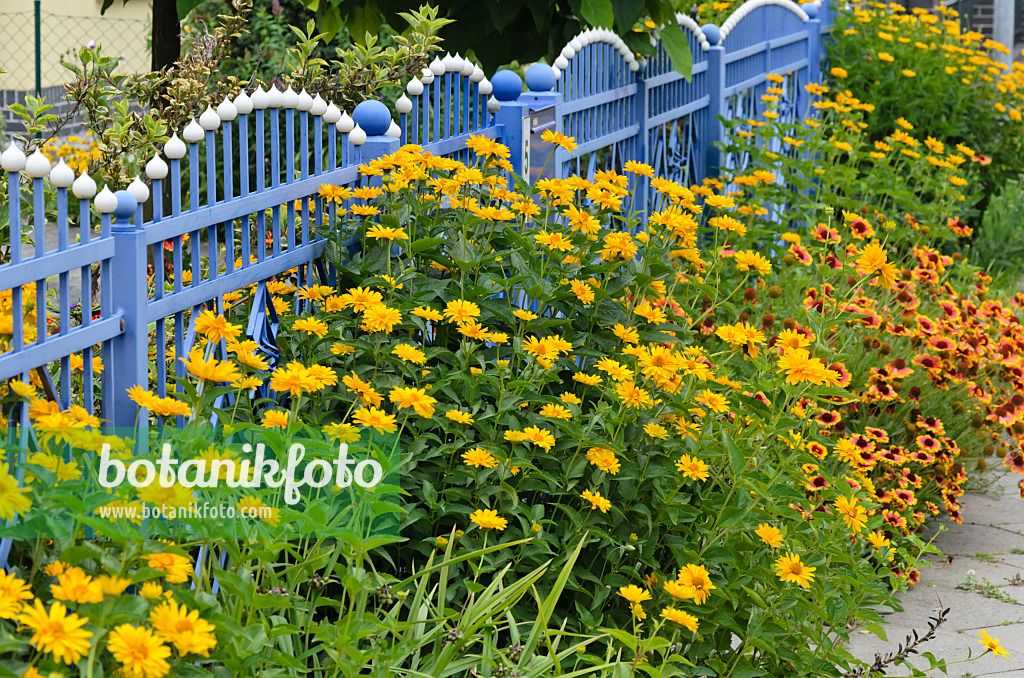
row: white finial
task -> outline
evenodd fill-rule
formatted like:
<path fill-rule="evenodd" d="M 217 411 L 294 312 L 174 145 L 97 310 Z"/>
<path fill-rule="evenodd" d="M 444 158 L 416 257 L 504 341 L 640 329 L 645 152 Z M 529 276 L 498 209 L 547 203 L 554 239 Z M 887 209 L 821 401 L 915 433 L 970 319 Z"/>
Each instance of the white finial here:
<path fill-rule="evenodd" d="M 554 61 L 554 68 L 565 70 L 568 66 L 568 60 L 566 57 L 559 55 Z"/>
<path fill-rule="evenodd" d="M 193 119 L 185 128 L 183 131 L 183 137 L 186 142 L 191 143 L 197 143 L 203 140 L 204 136 L 203 128 Z"/>
<path fill-rule="evenodd" d="M 443 59 L 441 59 L 441 63 L 444 68 L 444 72 L 452 72 L 456 70 L 460 70 L 462 68 L 456 69 L 455 66 L 455 61 L 451 54 L 447 53 Z"/>
<path fill-rule="evenodd" d="M 575 36 L 569 43 L 569 46 L 577 53 L 581 51 L 583 44 L 581 41 L 579 36 Z"/>
<path fill-rule="evenodd" d="M 472 73 L 469 77 L 471 82 L 478 83 L 484 79 L 485 75 L 483 70 L 477 65 L 475 65 Z"/>
<path fill-rule="evenodd" d="M 461 74 L 465 77 L 470 77 L 476 69 L 475 65 L 466 57 L 463 61 L 463 66 L 461 70 Z"/>
<path fill-rule="evenodd" d="M 403 94 L 395 103 L 395 110 L 399 113 L 410 113 L 413 107 L 411 100 L 408 97 Z"/>
<path fill-rule="evenodd" d="M 443 75 L 446 69 L 444 63 L 439 58 L 435 57 L 434 61 L 430 63 L 429 69 L 434 76 L 438 76 Z"/>
<path fill-rule="evenodd" d="M 393 119 L 388 129 L 385 133 L 385 136 L 388 136 L 396 138 L 401 138 L 401 130 L 397 123 Z"/>
<path fill-rule="evenodd" d="M 492 90 L 492 85 L 489 80 L 485 78 L 479 84 L 478 90 L 480 95 L 487 96 L 491 94 Z"/>
<path fill-rule="evenodd" d="M 95 198 L 94 204 L 96 208 L 101 214 L 112 213 L 117 206 L 117 199 L 114 194 L 106 185 L 101 192 Z"/>
<path fill-rule="evenodd" d="M 268 106 L 271 108 L 280 108 L 283 104 L 283 93 L 275 85 L 271 85 L 267 92 L 268 100 Z"/>
<path fill-rule="evenodd" d="M 238 114 L 242 115 L 246 115 L 252 112 L 254 105 L 252 99 L 242 90 L 235 98 L 233 102 Z"/>
<path fill-rule="evenodd" d="M 261 85 L 256 88 L 251 97 L 252 104 L 255 109 L 261 110 L 266 109 L 269 105 L 269 98 L 267 92 L 263 90 Z"/>
<path fill-rule="evenodd" d="M 299 100 L 299 95 L 295 92 L 290 85 L 282 94 L 282 106 L 285 108 L 296 108 Z"/>
<path fill-rule="evenodd" d="M 629 63 L 629 68 L 630 72 L 636 72 L 639 70 L 640 64 L 634 59 L 633 61 Z"/>
<path fill-rule="evenodd" d="M 465 65 L 465 60 L 456 52 L 452 59 L 451 65 L 453 72 L 460 73 Z"/>
<path fill-rule="evenodd" d="M 127 187 L 127 191 L 137 200 L 140 205 L 146 202 L 150 196 L 150 191 L 147 185 L 137 176 Z"/>
<path fill-rule="evenodd" d="M 576 50 L 569 44 L 564 47 L 561 52 L 561 56 L 567 59 L 571 59 L 576 55 Z"/>
<path fill-rule="evenodd" d="M 501 107 L 501 102 L 494 97 L 489 97 L 487 104 L 487 109 L 489 113 L 494 114 L 498 112 Z"/>
<path fill-rule="evenodd" d="M 349 142 L 356 146 L 359 146 L 365 143 L 367 136 L 364 130 L 363 130 L 357 123 L 349 134 Z"/>
<path fill-rule="evenodd" d="M 26 173 L 33 178 L 42 178 L 48 175 L 52 166 L 50 161 L 38 148 L 27 160 L 25 168 Z"/>
<path fill-rule="evenodd" d="M 419 79 L 413 78 L 408 84 L 406 88 L 407 93 L 412 96 L 417 96 L 421 95 L 424 90 L 424 85 Z"/>
<path fill-rule="evenodd" d="M 206 110 L 199 116 L 199 124 L 205 131 L 215 131 L 220 125 L 220 118 L 209 105 Z"/>
<path fill-rule="evenodd" d="M 63 159 L 60 159 L 55 167 L 51 170 L 49 178 L 52 184 L 58 188 L 67 188 L 71 186 L 75 179 L 75 172 L 67 165 Z"/>
<path fill-rule="evenodd" d="M 553 67 L 552 71 L 553 70 L 556 81 L 559 80 L 563 71 L 557 67 Z"/>
<path fill-rule="evenodd" d="M 97 189 L 96 182 L 86 173 L 84 173 L 76 179 L 72 185 L 72 191 L 76 198 L 81 199 L 91 199 L 96 195 Z"/>
<path fill-rule="evenodd" d="M 7 149 L 0 155 L 0 165 L 6 172 L 18 172 L 24 169 L 26 164 L 26 155 L 15 144 L 12 139 Z"/>
<path fill-rule="evenodd" d="M 432 71 L 428 68 L 424 68 L 421 72 L 420 80 L 423 85 L 428 85 L 432 83 L 434 79 L 434 75 Z"/>
<path fill-rule="evenodd" d="M 171 159 L 179 159 L 185 156 L 187 152 L 186 146 L 178 137 L 176 133 L 164 144 L 164 152 L 167 157 Z"/>
<path fill-rule="evenodd" d="M 310 109 L 310 113 L 315 116 L 323 116 L 326 112 L 328 108 L 328 104 L 318 93 L 315 98 L 313 98 Z"/>
<path fill-rule="evenodd" d="M 168 171 L 168 166 L 158 154 L 157 154 L 145 165 L 145 172 L 147 177 L 154 180 L 160 180 L 166 178 Z"/>
<path fill-rule="evenodd" d="M 337 123 L 341 117 L 341 111 L 333 102 L 328 104 L 323 114 L 323 118 L 326 123 L 331 124 Z"/>
<path fill-rule="evenodd" d="M 296 97 L 295 106 L 299 111 L 309 111 L 312 109 L 313 101 L 312 97 L 308 93 L 304 87 Z"/>
<path fill-rule="evenodd" d="M 229 98 L 226 98 L 217 106 L 216 113 L 221 121 L 228 122 L 235 120 L 238 114 L 238 110 L 234 104 Z"/>
<path fill-rule="evenodd" d="M 354 126 L 354 121 L 347 112 L 343 112 L 340 118 L 336 124 L 337 131 L 343 133 L 352 133 Z"/>

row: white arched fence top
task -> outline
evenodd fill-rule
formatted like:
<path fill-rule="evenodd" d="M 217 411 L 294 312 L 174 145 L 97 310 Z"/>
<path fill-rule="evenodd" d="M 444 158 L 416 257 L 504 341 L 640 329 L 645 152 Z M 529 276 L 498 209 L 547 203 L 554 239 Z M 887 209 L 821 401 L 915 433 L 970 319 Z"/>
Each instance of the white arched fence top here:
<path fill-rule="evenodd" d="M 554 61 L 553 66 L 556 79 L 560 78 L 561 72 L 567 69 L 571 60 L 587 45 L 602 42 L 610 45 L 615 48 L 623 59 L 628 65 L 630 71 L 634 72 L 639 69 L 639 65 L 633 53 L 621 38 L 610 30 L 601 28 L 584 30 L 568 42 Z"/>
<path fill-rule="evenodd" d="M 749 0 L 743 4 L 731 15 L 727 18 L 720 28 L 721 36 L 720 44 L 724 43 L 725 39 L 735 26 L 753 11 L 759 8 L 772 5 L 781 7 L 788 10 L 804 22 L 808 21 L 810 17 L 807 14 L 800 6 L 791 0 Z"/>
<path fill-rule="evenodd" d="M 675 16 L 678 25 L 684 29 L 692 33 L 697 40 L 701 47 L 702 51 L 708 51 L 711 45 L 699 25 L 688 15 L 678 12 Z"/>

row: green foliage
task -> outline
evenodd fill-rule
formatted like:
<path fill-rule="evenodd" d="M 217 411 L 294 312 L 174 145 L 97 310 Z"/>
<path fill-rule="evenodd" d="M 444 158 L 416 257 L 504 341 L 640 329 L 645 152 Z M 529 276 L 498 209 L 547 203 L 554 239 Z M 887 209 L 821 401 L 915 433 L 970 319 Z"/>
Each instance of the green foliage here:
<path fill-rule="evenodd" d="M 969 259 L 972 264 L 986 271 L 997 280 L 997 286 L 1014 291 L 1024 270 L 1024 179 L 1019 178 L 1004 185 L 1002 189 L 990 202 L 980 226 L 974 233 L 969 252 Z"/>
<path fill-rule="evenodd" d="M 488 72 L 508 63 L 528 63 L 545 58 L 550 62 L 575 34 L 589 26 L 610 28 L 625 39 L 631 49 L 642 55 L 654 55 L 649 33 L 657 26 L 675 26 L 675 12 L 689 10 L 689 2 L 685 6 L 666 0 L 570 0 L 565 6 L 551 3 L 546 0 L 524 0 L 517 2 L 470 2 L 466 0 L 455 0 L 443 4 L 444 15 L 456 22 L 446 32 L 445 38 L 465 53 L 470 51 Z M 416 5 L 406 0 L 302 0 L 305 6 L 317 12 L 318 27 L 330 34 L 335 27 L 346 25 L 356 36 L 371 31 L 388 18 L 411 9 Z M 692 57 L 685 41 L 674 40 L 670 54 L 677 71 L 689 75 Z M 640 24 L 642 18 L 652 21 L 651 28 Z"/>

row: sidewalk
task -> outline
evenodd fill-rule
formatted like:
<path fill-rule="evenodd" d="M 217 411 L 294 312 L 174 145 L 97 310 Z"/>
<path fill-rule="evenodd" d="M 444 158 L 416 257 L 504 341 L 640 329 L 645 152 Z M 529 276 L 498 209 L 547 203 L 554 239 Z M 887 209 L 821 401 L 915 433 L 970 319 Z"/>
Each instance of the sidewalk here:
<path fill-rule="evenodd" d="M 983 628 L 1011 654 L 1010 659 L 988 655 L 982 659 L 951 666 L 947 674 L 952 678 L 990 676 L 1005 678 L 1024 678 L 1024 504 L 1018 488 L 1019 474 L 1007 474 L 999 459 L 991 458 L 992 470 L 980 477 L 985 484 L 999 478 L 982 492 L 966 494 L 962 499 L 963 525 L 942 521 L 947 529 L 936 537 L 935 543 L 945 556 L 953 556 L 952 565 L 930 554 L 931 567 L 922 561 L 920 584 L 901 596 L 903 611 L 886 615 L 889 644 L 858 630 L 852 631 L 850 651 L 859 659 L 872 662 L 876 652 L 891 653 L 916 629 L 921 636 L 928 631 L 928 618 L 936 615 L 939 605 L 950 610 L 946 621 L 937 631 L 934 639 L 919 646 L 920 652 L 930 652 L 937 658 L 952 662 L 981 654 L 985 649 L 978 641 L 978 631 Z M 906 667 L 887 671 L 888 676 L 912 676 Z M 919 669 L 926 670 L 929 662 L 917 656 L 910 660 Z M 944 674 L 927 670 L 927 675 L 937 678 Z"/>

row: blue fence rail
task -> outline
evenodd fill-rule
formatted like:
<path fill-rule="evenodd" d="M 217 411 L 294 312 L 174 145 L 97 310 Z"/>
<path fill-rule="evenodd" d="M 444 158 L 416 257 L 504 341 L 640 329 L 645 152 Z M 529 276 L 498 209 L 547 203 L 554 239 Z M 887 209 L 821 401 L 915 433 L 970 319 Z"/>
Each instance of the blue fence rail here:
<path fill-rule="evenodd" d="M 761 96 L 770 85 L 784 90 L 784 114 L 795 120 L 806 114 L 810 102 L 803 85 L 821 80 L 822 45 L 834 19 L 827 3 L 798 5 L 788 0 L 750 0 L 720 26 L 700 26 L 681 14 L 676 19 L 688 35 L 695 62 L 691 81 L 675 72 L 663 47 L 643 63 L 609 30 L 588 30 L 571 40 L 551 66 L 530 68 L 524 93 L 518 76 L 502 71 L 489 82 L 479 67 L 457 56 L 434 60 L 397 103 L 397 122 L 377 106 L 359 106 L 350 116 L 318 96 L 275 89 L 242 94 L 204 112 L 165 144 L 163 155 L 150 159 L 142 179 L 115 193 L 60 163 L 54 167 L 39 151 L 28 158 L 13 145 L 0 158 L 8 177 L 9 253 L 0 263 L 0 312 L 11 325 L 0 324 L 0 380 L 35 380 L 62 410 L 76 403 L 115 426 L 134 426 L 138 410 L 126 391 L 137 384 L 165 396 L 186 369 L 181 359 L 193 348 L 194 320 L 204 308 L 222 313 L 240 289 L 252 287 L 247 334 L 271 360 L 275 357 L 276 310 L 266 280 L 292 272 L 299 287 L 327 276 L 321 260 L 338 208 L 318 195 L 321 184 L 360 187 L 359 165 L 412 142 L 432 153 L 468 160 L 467 137 L 480 133 L 510 146 L 514 171 L 535 180 L 548 153 L 538 137 L 547 128 L 575 137 L 580 149 L 572 156 L 559 148 L 544 174 L 557 177 L 621 168 L 630 160 L 648 163 L 662 176 L 689 184 L 742 165 L 743 158 L 722 157 L 714 143 L 724 140 L 719 117 L 753 119 L 765 112 Z M 44 196 L 44 181 L 56 187 L 56 243 L 49 242 Z M 633 179 L 634 209 L 646 209 L 652 191 L 643 177 Z M 35 248 L 24 257 L 18 245 L 29 231 Z M 29 422 L 24 407 L 14 421 Z"/>

